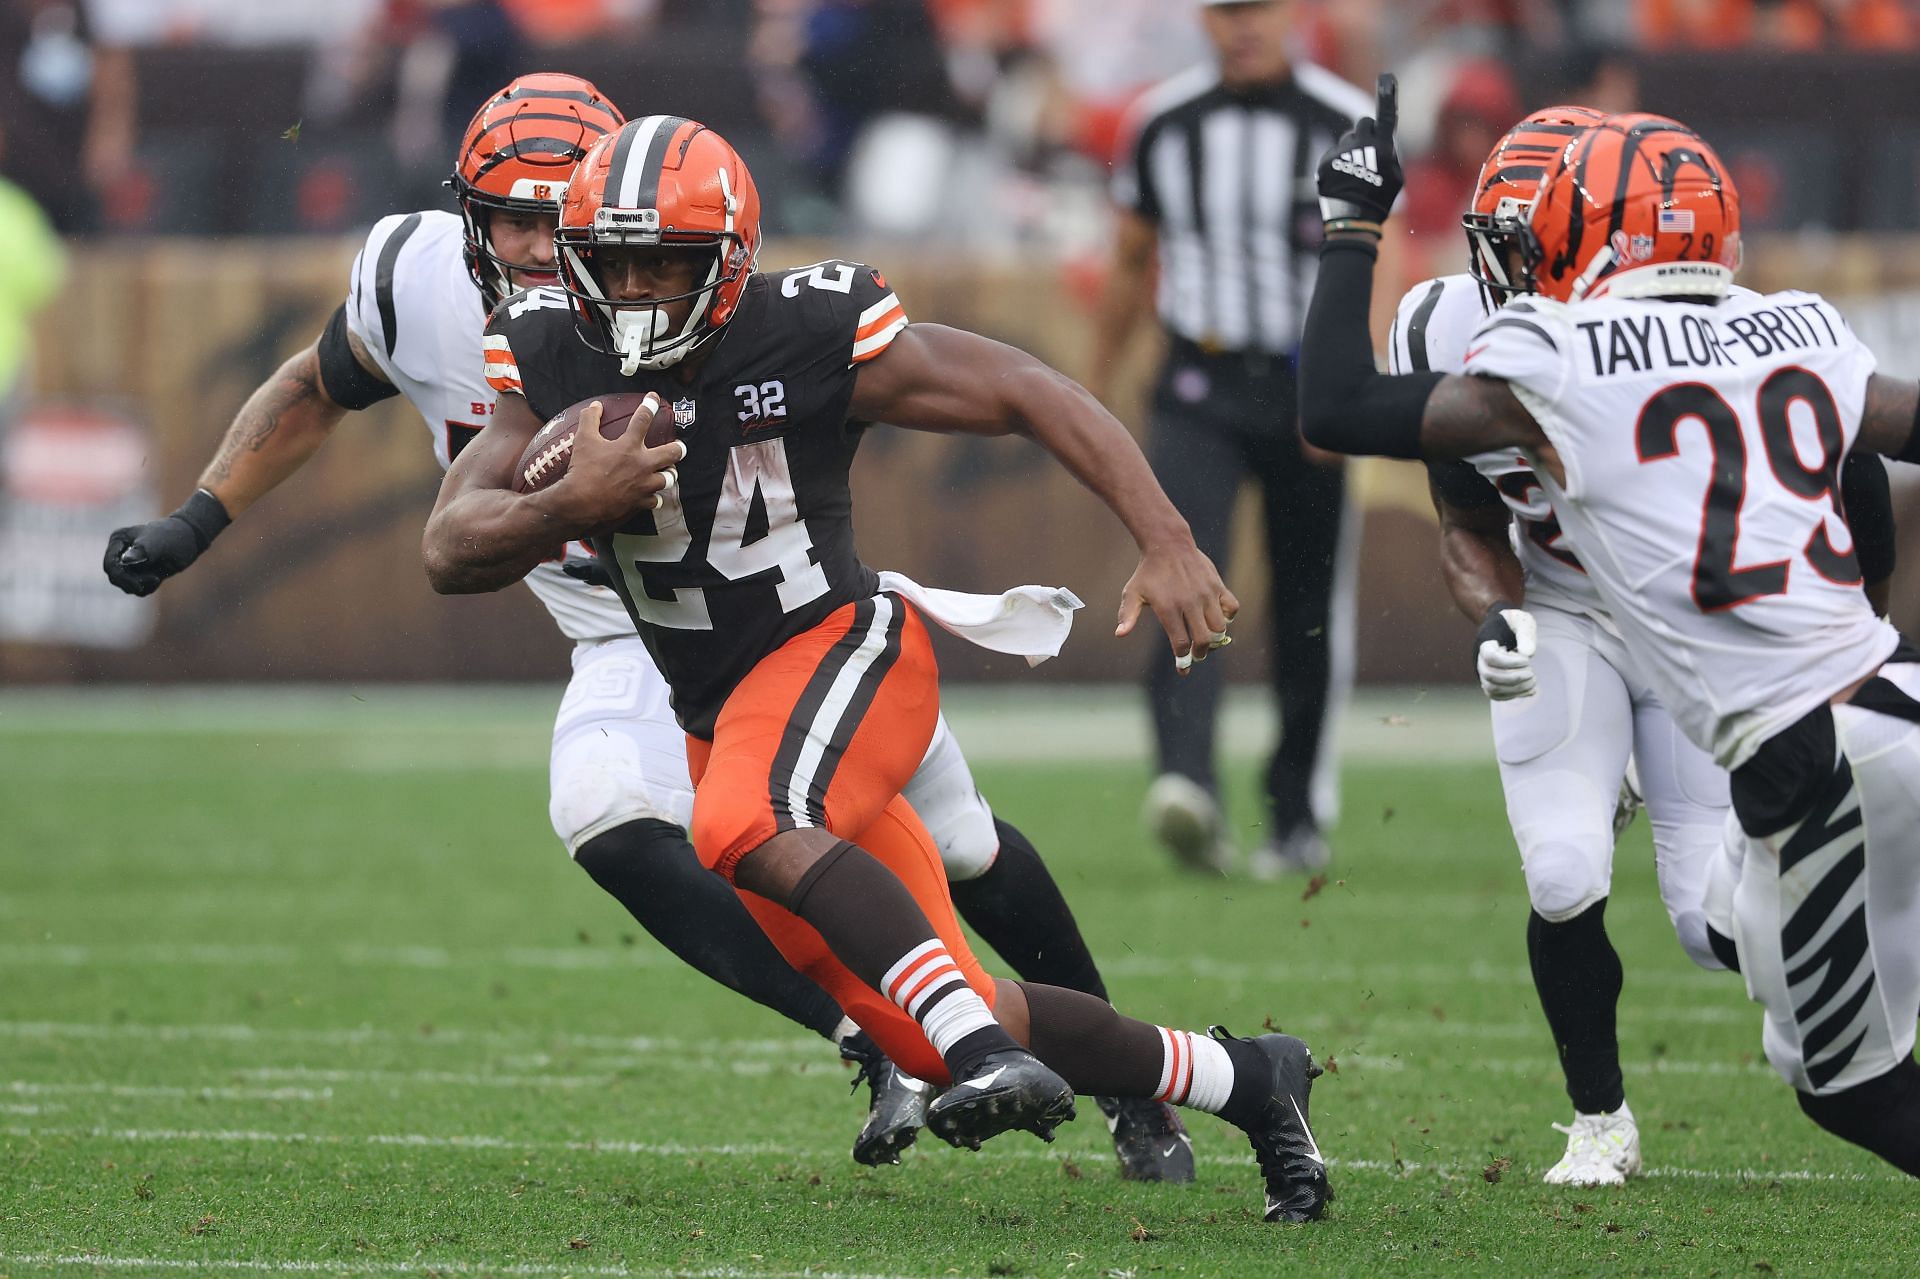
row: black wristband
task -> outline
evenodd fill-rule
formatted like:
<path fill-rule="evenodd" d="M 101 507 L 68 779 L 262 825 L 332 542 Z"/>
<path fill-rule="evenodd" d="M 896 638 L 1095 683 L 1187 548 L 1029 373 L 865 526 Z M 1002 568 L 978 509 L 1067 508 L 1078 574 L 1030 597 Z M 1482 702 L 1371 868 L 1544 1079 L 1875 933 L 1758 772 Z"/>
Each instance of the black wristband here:
<path fill-rule="evenodd" d="M 1356 234 L 1350 232 L 1346 234 L 1330 235 L 1322 242 L 1321 251 L 1322 257 L 1339 252 L 1357 252 L 1365 255 L 1377 262 L 1379 254 L 1379 235 Z"/>
<path fill-rule="evenodd" d="M 1493 640 L 1503 647 L 1513 651 L 1518 650 L 1518 638 L 1503 614 L 1505 610 L 1517 608 L 1515 604 L 1503 598 L 1494 602 L 1485 613 L 1475 635 L 1475 647 L 1489 640 Z"/>
<path fill-rule="evenodd" d="M 198 544 L 197 550 L 204 552 L 218 534 L 231 523 L 231 517 L 219 499 L 205 488 L 195 491 L 172 515 L 188 525 L 194 531 Z"/>

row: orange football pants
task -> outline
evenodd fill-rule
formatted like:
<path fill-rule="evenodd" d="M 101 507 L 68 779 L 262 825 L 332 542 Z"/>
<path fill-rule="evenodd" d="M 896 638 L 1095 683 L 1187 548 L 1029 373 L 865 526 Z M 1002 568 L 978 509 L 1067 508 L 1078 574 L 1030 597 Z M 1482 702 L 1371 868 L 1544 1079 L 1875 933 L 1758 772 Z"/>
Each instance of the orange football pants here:
<path fill-rule="evenodd" d="M 739 860 L 777 834 L 797 828 L 823 828 L 875 856 L 902 880 L 973 988 L 992 1006 L 995 985 L 972 952 L 955 916 L 937 847 L 899 792 L 920 765 L 938 716 L 938 672 L 925 624 L 910 604 L 889 594 L 845 606 L 763 658 L 731 694 L 717 719 L 712 742 L 688 738 L 688 758 L 696 796 L 690 837 L 702 862 L 731 881 Z M 748 911 L 791 965 L 826 990 L 904 1071 L 938 1085 L 949 1082 L 945 1065 L 913 1018 L 842 965 L 816 930 L 783 907 L 750 892 L 739 892 Z"/>

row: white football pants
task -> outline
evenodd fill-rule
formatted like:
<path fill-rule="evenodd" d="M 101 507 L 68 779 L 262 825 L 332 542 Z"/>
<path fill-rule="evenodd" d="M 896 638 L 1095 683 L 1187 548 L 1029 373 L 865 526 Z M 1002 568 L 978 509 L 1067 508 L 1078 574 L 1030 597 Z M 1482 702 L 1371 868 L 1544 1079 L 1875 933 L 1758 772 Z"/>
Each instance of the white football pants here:
<path fill-rule="evenodd" d="M 1728 778 L 1709 756 L 1684 738 L 1649 686 L 1635 674 L 1619 636 L 1586 615 L 1538 604 L 1528 606 L 1538 625 L 1535 696 L 1491 703 L 1494 738 L 1512 831 L 1521 854 L 1531 905 L 1548 922 L 1570 919 L 1609 894 L 1614 845 L 1612 818 L 1629 759 L 1634 758 L 1653 836 L 1661 896 L 1682 946 L 1695 963 L 1714 970 L 1723 967 L 1707 943 L 1703 902 L 1710 867 L 1719 853 L 1728 801 Z"/>
<path fill-rule="evenodd" d="M 635 820 L 652 817 L 685 828 L 691 820 L 693 793 L 686 761 L 685 736 L 672 714 L 667 685 L 638 635 L 577 643 L 572 657 L 573 673 L 557 715 L 550 759 L 550 820 L 571 855 L 598 834 Z M 921 766 L 903 793 L 933 836 L 951 881 L 965 881 L 984 873 L 998 854 L 999 842 L 991 810 L 978 792 L 958 743 L 942 715 Z"/>
<path fill-rule="evenodd" d="M 1707 907 L 1715 928 L 1735 938 L 1749 997 L 1765 1006 L 1763 1042 L 1768 1061 L 1792 1087 L 1816 1095 L 1838 1092 L 1877 1077 L 1912 1056 L 1920 1010 L 1920 724 L 1845 704 L 1833 707 L 1837 753 L 1835 778 L 1811 816 L 1764 840 L 1751 838 L 1729 813 L 1722 858 L 1717 860 Z M 1910 697 L 1920 698 L 1920 664 L 1887 665 L 1880 673 Z"/>

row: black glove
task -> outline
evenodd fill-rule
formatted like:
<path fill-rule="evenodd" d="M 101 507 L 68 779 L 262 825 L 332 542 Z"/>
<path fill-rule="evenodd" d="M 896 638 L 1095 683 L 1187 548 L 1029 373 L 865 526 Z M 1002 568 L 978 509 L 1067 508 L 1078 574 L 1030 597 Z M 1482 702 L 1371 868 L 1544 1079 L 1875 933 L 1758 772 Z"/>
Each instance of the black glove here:
<path fill-rule="evenodd" d="M 562 571 L 569 577 L 592 586 L 612 589 L 614 585 L 611 573 L 603 564 L 597 555 L 583 555 L 568 553 L 562 561 Z"/>
<path fill-rule="evenodd" d="M 1329 230 L 1371 230 L 1377 234 L 1405 183 L 1395 147 L 1394 134 L 1397 123 L 1397 81 L 1392 74 L 1382 74 L 1378 81 L 1377 116 L 1361 118 L 1322 160 L 1318 169 L 1318 188 L 1323 218 Z"/>
<path fill-rule="evenodd" d="M 111 583 L 126 593 L 142 597 L 152 594 L 163 581 L 190 566 L 232 519 L 217 497 L 201 488 L 170 515 L 144 524 L 113 530 L 104 556 L 104 570 Z"/>

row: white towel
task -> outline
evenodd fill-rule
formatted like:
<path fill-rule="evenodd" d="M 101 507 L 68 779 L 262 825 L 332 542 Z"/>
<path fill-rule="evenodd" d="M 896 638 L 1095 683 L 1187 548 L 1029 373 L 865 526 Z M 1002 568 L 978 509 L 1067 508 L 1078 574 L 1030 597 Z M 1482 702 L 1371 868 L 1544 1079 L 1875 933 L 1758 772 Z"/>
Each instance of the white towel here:
<path fill-rule="evenodd" d="M 879 574 L 880 590 L 903 596 L 948 632 L 989 650 L 1024 657 L 1032 667 L 1058 654 L 1070 632 L 1073 612 L 1084 603 L 1066 588 L 1030 585 L 1013 588 L 997 596 L 927 588 L 901 574 L 885 570 Z"/>

